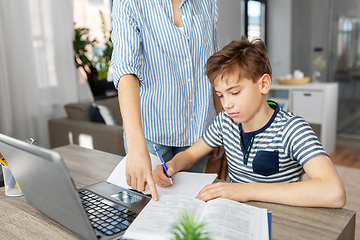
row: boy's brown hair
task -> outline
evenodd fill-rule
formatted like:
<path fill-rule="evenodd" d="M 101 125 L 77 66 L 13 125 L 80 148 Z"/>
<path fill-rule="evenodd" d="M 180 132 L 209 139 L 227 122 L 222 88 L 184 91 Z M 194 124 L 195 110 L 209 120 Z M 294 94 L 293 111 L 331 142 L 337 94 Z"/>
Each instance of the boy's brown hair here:
<path fill-rule="evenodd" d="M 249 79 L 255 82 L 266 73 L 272 78 L 272 70 L 271 63 L 269 59 L 266 46 L 260 39 L 256 39 L 249 41 L 242 37 L 241 40 L 233 41 L 227 45 L 221 50 L 210 57 L 205 66 L 205 73 L 213 86 L 215 81 L 219 76 L 221 80 L 225 76 L 235 71 L 239 71 L 239 80 L 243 78 Z"/>

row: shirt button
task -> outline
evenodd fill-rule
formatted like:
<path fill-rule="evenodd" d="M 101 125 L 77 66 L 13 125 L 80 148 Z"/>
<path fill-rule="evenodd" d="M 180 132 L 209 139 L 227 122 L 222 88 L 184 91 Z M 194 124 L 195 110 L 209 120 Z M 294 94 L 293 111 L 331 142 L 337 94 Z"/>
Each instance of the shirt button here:
<path fill-rule="evenodd" d="M 190 120 L 191 121 L 193 121 L 192 117 Z"/>
<path fill-rule="evenodd" d="M 185 15 L 182 15 L 181 18 L 184 19 L 185 19 Z"/>
<path fill-rule="evenodd" d="M 186 36 L 187 40 L 190 40 L 190 37 L 188 36 Z"/>
<path fill-rule="evenodd" d="M 188 81 L 190 82 L 191 80 L 189 77 Z"/>
<path fill-rule="evenodd" d="M 189 62 L 190 60 L 190 58 L 186 58 L 186 61 Z"/>
<path fill-rule="evenodd" d="M 193 102 L 190 98 L 189 102 L 192 103 Z"/>

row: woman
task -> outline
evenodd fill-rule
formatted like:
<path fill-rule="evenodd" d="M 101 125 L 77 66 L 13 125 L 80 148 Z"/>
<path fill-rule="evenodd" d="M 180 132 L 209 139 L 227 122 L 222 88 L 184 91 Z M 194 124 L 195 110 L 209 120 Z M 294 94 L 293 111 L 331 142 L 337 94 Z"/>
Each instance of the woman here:
<path fill-rule="evenodd" d="M 189 0 L 118 0 L 114 2 L 112 13 L 113 26 L 112 39 L 114 46 L 112 57 L 112 66 L 114 70 L 114 85 L 118 89 L 119 103 L 125 129 L 124 141 L 127 154 L 127 164 L 126 173 L 127 183 L 134 189 L 144 191 L 147 182 L 151 191 L 154 201 L 158 198 L 151 170 L 149 152 L 155 154 L 153 145 L 156 144 L 166 163 L 177 153 L 186 149 L 196 141 L 216 115 L 214 104 L 212 87 L 204 74 L 204 66 L 208 58 L 217 51 L 217 37 L 216 33 L 217 17 L 217 5 L 215 0 L 205 0 L 201 1 Z M 189 171 L 204 172 L 206 167 L 207 157 Z M 218 108 L 218 113 L 221 109 L 220 104 L 215 104 Z M 218 157 L 223 154 L 214 154 Z"/>

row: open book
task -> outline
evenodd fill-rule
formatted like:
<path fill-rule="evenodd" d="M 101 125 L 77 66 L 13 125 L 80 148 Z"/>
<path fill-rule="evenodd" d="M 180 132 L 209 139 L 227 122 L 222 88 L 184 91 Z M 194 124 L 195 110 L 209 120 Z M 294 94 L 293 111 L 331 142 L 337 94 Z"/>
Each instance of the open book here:
<path fill-rule="evenodd" d="M 187 196 L 195 198 L 200 191 L 207 185 L 213 183 L 217 176 L 217 174 L 200 173 L 184 172 L 178 172 L 172 177 L 174 184 L 166 188 L 156 186 L 159 195 L 169 194 L 174 195 Z M 113 184 L 127 189 L 131 189 L 131 186 L 128 185 L 126 181 L 126 166 L 127 156 L 125 156 L 123 160 L 117 165 L 106 181 Z M 152 165 L 152 169 L 156 169 L 154 168 L 161 163 L 160 159 L 156 155 L 150 154 Z M 146 194 L 150 194 L 150 189 L 149 191 L 148 185 L 144 193 Z"/>
<path fill-rule="evenodd" d="M 159 198 L 159 201 L 155 202 L 151 200 L 140 213 L 126 231 L 123 239 L 135 239 L 139 240 L 144 239 L 149 240 L 153 239 L 162 240 L 174 239 L 174 234 L 172 233 L 173 225 L 179 223 L 180 219 L 185 212 L 193 214 L 197 222 L 205 222 L 204 231 L 209 233 L 210 239 L 225 239 L 269 240 L 269 235 L 268 214 L 266 209 L 259 208 L 226 199 L 216 199 L 205 202 L 198 199 L 179 196 L 164 195 Z"/>

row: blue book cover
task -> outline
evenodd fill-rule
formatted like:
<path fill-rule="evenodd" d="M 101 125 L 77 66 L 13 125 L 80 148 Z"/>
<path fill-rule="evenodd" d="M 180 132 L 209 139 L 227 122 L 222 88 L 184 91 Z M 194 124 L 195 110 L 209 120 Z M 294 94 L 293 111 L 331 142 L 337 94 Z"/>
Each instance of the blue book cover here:
<path fill-rule="evenodd" d="M 271 230 L 272 216 L 272 212 L 268 212 L 268 222 L 269 236 L 269 240 L 271 240 Z"/>

